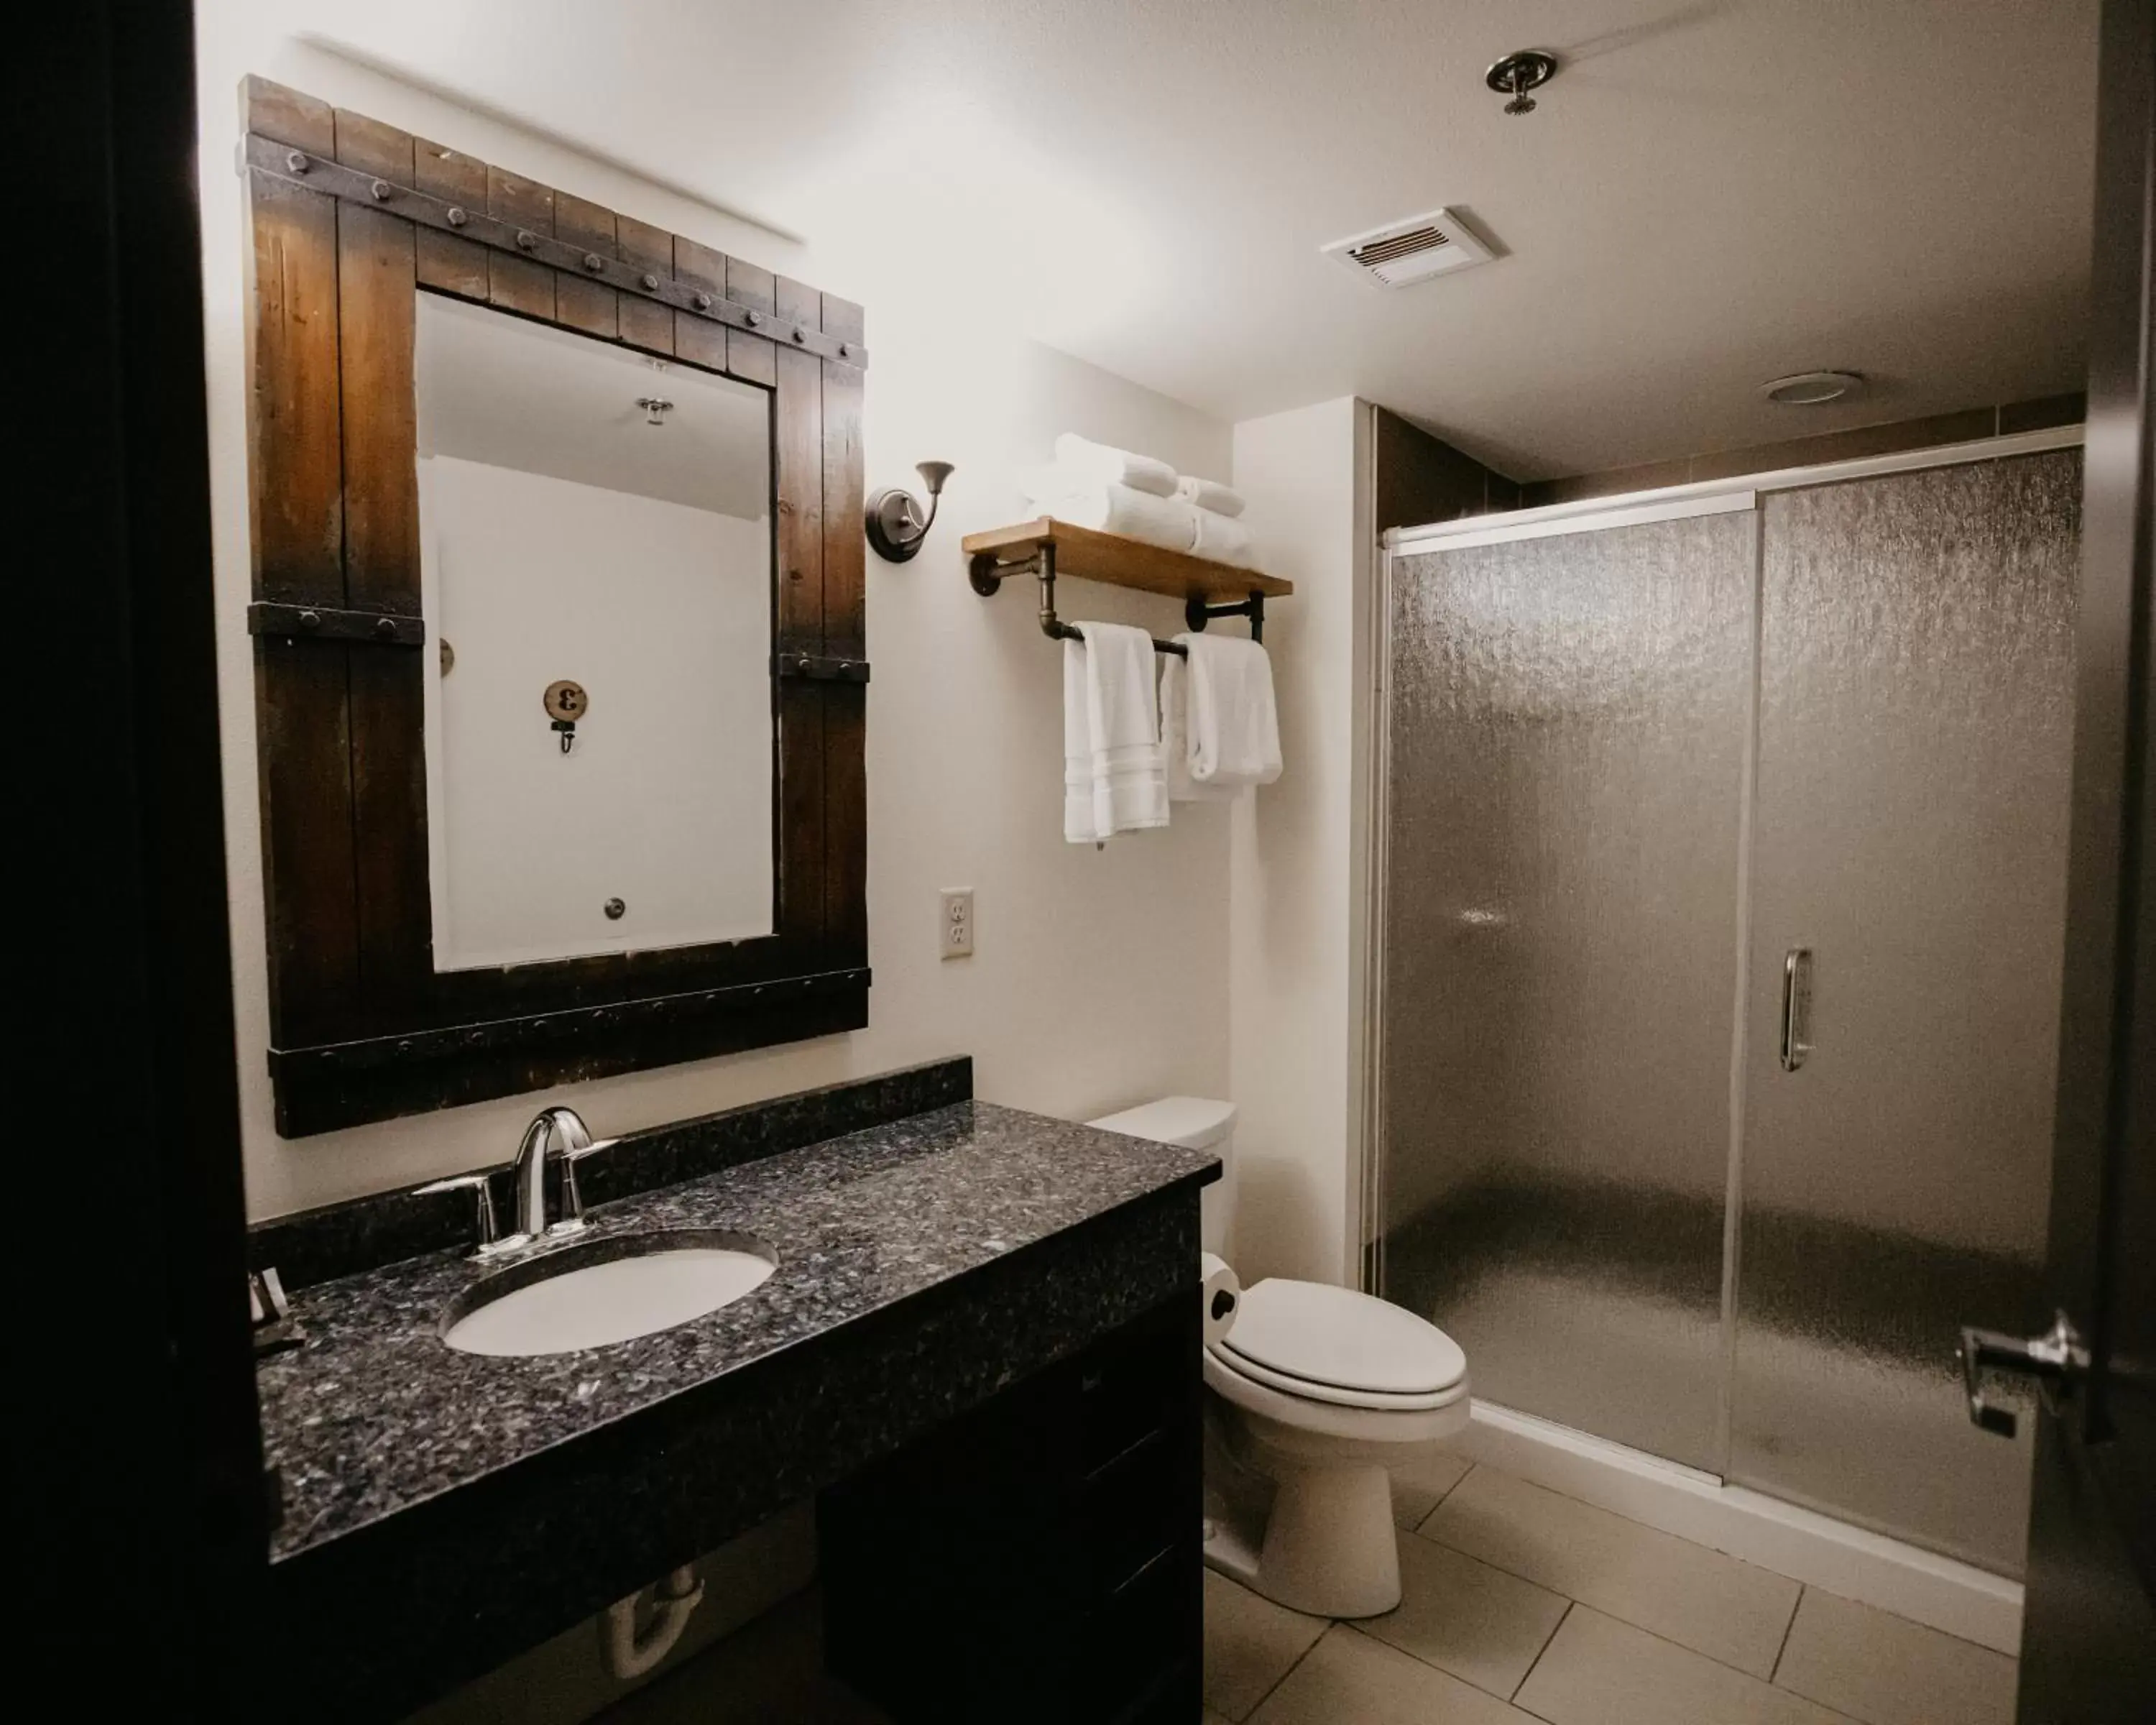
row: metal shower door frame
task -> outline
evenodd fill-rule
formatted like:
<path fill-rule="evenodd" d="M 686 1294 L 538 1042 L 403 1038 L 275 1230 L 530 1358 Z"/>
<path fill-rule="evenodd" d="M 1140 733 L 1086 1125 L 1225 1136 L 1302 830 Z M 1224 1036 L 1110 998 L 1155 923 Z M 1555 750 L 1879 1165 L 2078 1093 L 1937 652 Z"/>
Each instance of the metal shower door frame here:
<path fill-rule="evenodd" d="M 1751 638 L 1739 817 L 1736 950 L 1732 956 L 1728 1113 L 1730 1135 L 1724 1211 L 1716 1477 L 1725 1477 L 1729 1462 L 1743 1199 L 1743 1145 L 1752 916 L 1753 839 L 1757 801 L 1763 536 L 1758 502 L 1765 494 L 1890 475 L 1995 460 L 2082 446 L 2084 430 L 2075 425 L 1589 499 L 1503 514 L 1387 530 L 1380 536 L 1377 588 L 1371 608 L 1370 752 L 1363 814 L 1368 868 L 1363 883 L 1366 937 L 1363 1060 L 1359 1079 L 1366 1124 L 1360 1147 L 1361 1239 L 1353 1243 L 1364 1291 L 1380 1295 L 1384 1286 L 1388 1141 L 1383 1100 L 1386 1045 L 1384 932 L 1390 866 L 1392 620 L 1399 557 L 1727 512 L 1753 511 Z"/>

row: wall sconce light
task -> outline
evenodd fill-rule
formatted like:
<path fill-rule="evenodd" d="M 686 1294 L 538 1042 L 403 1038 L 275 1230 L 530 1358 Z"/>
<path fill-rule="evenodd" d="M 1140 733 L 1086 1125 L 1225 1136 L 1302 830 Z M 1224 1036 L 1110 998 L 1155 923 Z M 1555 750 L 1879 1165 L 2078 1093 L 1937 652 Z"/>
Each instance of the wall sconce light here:
<path fill-rule="evenodd" d="M 923 516 L 913 495 L 901 488 L 885 488 L 869 498 L 865 510 L 865 533 L 870 546 L 882 559 L 894 562 L 910 561 L 918 553 L 936 515 L 943 485 L 954 469 L 952 463 L 930 460 L 916 464 L 929 499 L 928 512 Z"/>

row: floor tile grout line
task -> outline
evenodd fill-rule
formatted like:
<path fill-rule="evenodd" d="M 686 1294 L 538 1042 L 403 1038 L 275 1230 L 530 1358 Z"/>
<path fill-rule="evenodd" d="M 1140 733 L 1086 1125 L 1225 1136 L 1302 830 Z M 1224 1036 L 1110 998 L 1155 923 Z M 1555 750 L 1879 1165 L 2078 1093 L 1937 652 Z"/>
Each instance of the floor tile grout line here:
<path fill-rule="evenodd" d="M 1363 1625 L 1368 1620 L 1333 1620 L 1336 1625 L 1380 1647 L 1409 1658 L 1425 1668 L 1466 1686 L 1481 1694 L 1502 1702 L 1509 1702 L 1518 1686 L 1511 1692 L 1502 1692 L 1489 1687 L 1475 1678 L 1408 1647 L 1378 1636 Z M 1573 1602 L 1567 1600 L 1568 1612 L 1570 1605 Z M 1535 1657 L 1539 1660 L 1541 1649 Z"/>
<path fill-rule="evenodd" d="M 1866 1725 L 1866 1722 L 1787 1688 L 1782 1688 L 1752 1672 L 1691 1647 L 1668 1636 L 1583 1602 L 1576 1602 L 1580 1609 L 1590 1610 L 1681 1652 L 1732 1672 L 1779 1692 L 1806 1702 L 1836 1721 L 1846 1721 L 1848 1725 Z"/>
<path fill-rule="evenodd" d="M 1463 1547 L 1455 1545 L 1439 1534 L 1424 1531 L 1438 1512 L 1434 1509 L 1432 1514 L 1416 1527 L 1409 1531 L 1419 1538 L 1424 1538 L 1449 1552 L 1466 1558 L 1553 1594 L 1568 1599 L 1572 1597 L 1548 1582 L 1507 1567 L 1478 1552 L 1471 1551 Z M 1724 1558 L 1743 1568 L 1753 1570 L 1778 1580 L 1789 1583 L 1798 1587 L 1799 1601 L 1803 1592 L 1809 1584 L 1799 1581 L 1795 1578 L 1783 1575 L 1762 1565 L 1751 1563 L 1730 1553 L 1720 1552 L 1714 1548 L 1686 1539 L 1683 1536 L 1668 1532 L 1665 1530 L 1655 1528 L 1645 1523 L 1632 1523 L 1649 1532 L 1660 1534 L 1664 1538 L 1685 1546 Z M 1625 1617 L 1620 1616 L 1617 1612 L 1596 1606 L 1588 1608 L 1597 1610 L 1617 1621 L 1625 1623 L 1645 1632 L 1657 1635 L 1657 1638 L 1671 1641 L 1671 1645 L 1685 1647 L 1686 1644 L 1677 1642 Z M 1688 1651 L 1700 1653 L 1700 1656 L 1707 1658 L 1729 1669 L 1743 1671 L 1743 1667 L 1732 1665 L 1727 1661 L 1697 1649 L 1686 1647 Z M 1774 1665 L 1779 1667 L 1782 1648 L 1786 1645 L 1789 1625 L 1785 1625 L 1781 1643 L 1778 1647 Z M 1455 1484 L 1455 1489 L 1465 1482 L 1467 1476 L 1463 1476 L 1462 1480 Z M 1795 1608 L 1793 1604 L 1790 1622 L 1794 1622 Z M 1744 1675 L 1753 1676 L 1756 1675 L 1744 1671 Z M 1591 1509 L 1599 1506 L 1586 1505 Z M 1517 1480 L 1517 1476 L 1506 1476 Z M 1614 1516 L 1615 1512 L 1604 1512 Z M 1630 1520 L 1625 1517 L 1617 1517 L 1620 1520 Z M 1585 1500 L 1572 1500 L 1582 1503 Z M 1533 1484 L 1532 1481 L 1522 1483 Z M 1586 1604 L 1583 1600 L 1575 1603 Z"/>
<path fill-rule="evenodd" d="M 1511 1693 L 1503 1698 L 1517 1707 L 1517 1697 L 1522 1691 L 1553 1644 L 1578 1602 L 1567 1599 L 1565 1611 L 1562 1614 Z"/>
<path fill-rule="evenodd" d="M 1476 1472 L 1487 1471 L 1494 1476 L 1530 1486 L 1625 1522 L 1630 1527 L 1642 1530 L 1691 1548 L 1723 1558 L 1741 1567 L 1798 1586 L 1800 1598 L 1805 1591 L 1817 1591 L 1847 1603 L 1861 1605 L 1869 1610 L 1876 1611 L 1899 1623 L 1943 1636 L 1949 1640 L 2012 1660 L 2018 1660 L 2018 1654 L 2007 1653 L 1986 1643 L 1936 1626 L 1891 1609 L 1856 1598 L 1854 1594 L 1839 1592 L 1804 1580 L 1766 1564 L 1646 1522 L 1638 1520 L 1604 1505 L 1527 1478 L 1522 1475 L 1509 1473 L 1484 1463 L 1471 1464 L 1433 1508 L 1414 1527 L 1405 1530 L 1455 1553 L 1470 1558 L 1541 1587 L 1546 1591 L 1562 1594 L 1560 1589 L 1496 1563 L 1487 1557 L 1453 1544 L 1438 1534 L 1426 1531 L 1445 1502 L 1465 1484 L 1469 1477 Z M 1783 1643 L 1786 1646 L 1788 1634 L 1786 1626 Z M 1777 1666 L 1781 1655 L 1778 1651 Z M 1617 1620 L 1630 1622 L 1626 1618 Z"/>
<path fill-rule="evenodd" d="M 1476 1470 L 1476 1464 L 1471 1462 L 1437 1497 L 1430 1511 L 1421 1520 L 1425 1522 L 1442 1507 L 1445 1502 Z"/>
<path fill-rule="evenodd" d="M 1474 1463 L 1445 1494 L 1447 1498 L 1460 1488 L 1473 1473 L 1487 1470 L 1495 1476 L 1521 1484 L 1625 1523 L 1630 1527 L 1640 1530 L 1694 1549 L 1719 1557 L 1743 1568 L 1804 1587 L 1810 1584 L 1796 1577 L 1721 1548 L 1637 1518 L 1608 1506 L 1527 1477 L 1523 1475 L 1509 1473 L 1483 1463 Z M 1445 1500 L 1441 1500 L 1414 1530 L 1419 1533 L 1442 1506 Z M 1899 1615 L 1889 1611 L 1888 1615 Z"/>
<path fill-rule="evenodd" d="M 1324 1627 L 1304 1647 L 1276 1680 L 1264 1691 L 1241 1717 L 1244 1722 L 1253 1718 L 1307 1657 L 1311 1652 L 1339 1620 L 1322 1618 Z"/>
<path fill-rule="evenodd" d="M 1800 1584 L 1798 1595 L 1784 1631 L 1768 1680 L 1772 1684 L 1778 1684 L 1779 1670 L 1785 1656 L 1797 1618 L 1801 1611 L 1809 1585 Z"/>
<path fill-rule="evenodd" d="M 1762 1678 L 1757 1674 L 1721 1657 L 1681 1641 L 1606 1608 L 1577 1600 L 1547 1583 L 1494 1563 L 1488 1558 L 1439 1541 L 1433 1541 L 1447 1551 L 1466 1558 L 1567 1600 L 1568 1604 L 1587 1609 L 1707 1661 L 1757 1681 L 1772 1683 L 1770 1678 Z M 1779 1666 L 1781 1648 L 1778 1645 L 1775 1664 Z M 1786 1625 L 1783 1642 L 1786 1645 L 1787 1631 Z"/>

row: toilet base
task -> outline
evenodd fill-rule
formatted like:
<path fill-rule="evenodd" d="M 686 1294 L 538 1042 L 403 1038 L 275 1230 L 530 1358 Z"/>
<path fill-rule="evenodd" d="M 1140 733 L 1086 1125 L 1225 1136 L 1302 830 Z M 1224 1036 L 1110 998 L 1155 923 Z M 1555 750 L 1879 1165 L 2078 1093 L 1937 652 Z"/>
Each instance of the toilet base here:
<path fill-rule="evenodd" d="M 1396 1528 L 1392 1517 L 1389 1475 L 1383 1466 L 1366 1462 L 1337 1466 L 1280 1468 L 1270 1513 L 1259 1522 L 1246 1516 L 1215 1513 L 1204 1552 L 1207 1564 L 1282 1605 L 1312 1615 L 1348 1619 L 1376 1616 L 1396 1608 L 1402 1598 Z"/>

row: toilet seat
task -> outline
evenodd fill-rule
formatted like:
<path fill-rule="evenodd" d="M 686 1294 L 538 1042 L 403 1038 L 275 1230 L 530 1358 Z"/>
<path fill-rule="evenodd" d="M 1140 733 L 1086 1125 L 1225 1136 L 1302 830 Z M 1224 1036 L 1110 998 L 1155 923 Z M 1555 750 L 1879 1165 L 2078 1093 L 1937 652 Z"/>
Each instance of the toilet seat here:
<path fill-rule="evenodd" d="M 1467 1394 L 1464 1382 L 1441 1391 L 1411 1395 L 1355 1390 L 1336 1385 L 1317 1384 L 1265 1368 L 1235 1355 L 1231 1350 L 1218 1347 L 1208 1349 L 1209 1357 L 1223 1375 L 1268 1388 L 1290 1398 L 1346 1409 L 1414 1412 L 1444 1408 Z"/>
<path fill-rule="evenodd" d="M 1450 1436 L 1468 1423 L 1471 1400 L 1465 1383 L 1435 1406 L 1416 1409 L 1364 1406 L 1284 1390 L 1260 1382 L 1230 1363 L 1222 1349 L 1207 1348 L 1201 1356 L 1204 1382 L 1211 1391 L 1245 1415 L 1259 1417 L 1276 1445 L 1314 1445 L 1313 1459 L 1346 1461 L 1359 1446 L 1387 1452 L 1401 1445 L 1413 1445 Z"/>
<path fill-rule="evenodd" d="M 1440 1329 L 1403 1308 L 1348 1288 L 1270 1277 L 1245 1289 L 1231 1331 L 1211 1348 L 1220 1365 L 1237 1375 L 1287 1394 L 1338 1406 L 1409 1411 L 1442 1407 L 1466 1394 L 1466 1362 L 1463 1350 Z"/>

